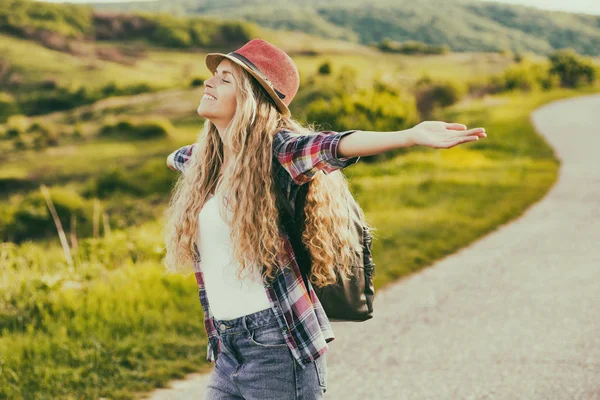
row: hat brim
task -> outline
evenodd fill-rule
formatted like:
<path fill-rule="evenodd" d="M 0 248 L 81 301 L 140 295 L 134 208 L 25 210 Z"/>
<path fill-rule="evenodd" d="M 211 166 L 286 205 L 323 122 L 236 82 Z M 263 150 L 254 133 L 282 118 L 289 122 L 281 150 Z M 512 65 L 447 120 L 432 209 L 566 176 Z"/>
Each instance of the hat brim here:
<path fill-rule="evenodd" d="M 290 117 L 291 113 L 289 109 L 282 101 L 270 85 L 259 75 L 240 60 L 234 57 L 221 53 L 209 53 L 206 55 L 205 62 L 207 67 L 211 73 L 214 73 L 216 69 L 223 59 L 226 58 L 240 66 L 252 75 L 261 85 L 265 89 L 276 104 L 278 109 L 283 115 L 285 117 Z"/>

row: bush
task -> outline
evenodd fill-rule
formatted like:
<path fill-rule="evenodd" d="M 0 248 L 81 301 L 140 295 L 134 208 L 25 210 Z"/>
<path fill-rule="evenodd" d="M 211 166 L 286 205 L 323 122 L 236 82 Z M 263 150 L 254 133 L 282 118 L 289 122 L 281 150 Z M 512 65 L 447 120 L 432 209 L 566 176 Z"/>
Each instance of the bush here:
<path fill-rule="evenodd" d="M 49 145 L 58 145 L 59 129 L 55 125 L 48 123 L 44 123 L 36 121 L 29 127 L 28 132 L 33 133 L 37 133 L 48 140 Z"/>
<path fill-rule="evenodd" d="M 332 64 L 328 61 L 320 65 L 318 69 L 318 73 L 322 75 L 327 75 L 331 74 L 332 69 L 331 65 Z"/>
<path fill-rule="evenodd" d="M 127 193 L 137 195 L 143 194 L 143 190 L 141 186 L 141 182 L 133 180 L 129 177 L 120 169 L 113 168 L 104 172 L 94 180 L 93 185 L 91 190 L 87 190 L 84 194 L 87 196 L 93 196 L 104 199 L 117 192 Z"/>
<path fill-rule="evenodd" d="M 505 89 L 510 90 L 518 89 L 517 90 L 529 91 L 542 89 L 544 85 L 548 85 L 548 66 L 537 63 L 534 63 L 525 59 L 518 64 L 509 66 L 503 73 L 504 85 Z"/>
<path fill-rule="evenodd" d="M 551 65 L 549 72 L 555 74 L 559 77 L 561 86 L 571 88 L 575 88 L 591 84 L 596 80 L 598 73 L 598 69 L 590 59 L 581 57 L 572 49 L 563 49 L 553 52 L 549 57 Z"/>
<path fill-rule="evenodd" d="M 5 240 L 10 240 L 18 243 L 24 240 L 53 237 L 57 236 L 57 230 L 47 205 L 45 199 L 39 190 L 26 195 L 13 211 L 4 230 Z M 91 222 L 93 210 L 91 203 L 84 199 L 75 192 L 61 188 L 50 188 L 50 195 L 64 230 L 69 231 L 71 215 L 75 215 L 77 222 L 77 231 L 89 235 L 91 231 Z"/>
<path fill-rule="evenodd" d="M 20 137 L 13 141 L 13 148 L 16 150 L 23 150 L 27 148 L 27 146 L 26 142 Z"/>
<path fill-rule="evenodd" d="M 31 124 L 31 120 L 27 117 L 19 114 L 20 115 L 14 115 L 8 118 L 6 125 L 8 129 L 13 129 L 19 132 L 24 133 L 28 130 Z M 17 136 L 19 135 L 14 135 Z"/>
<path fill-rule="evenodd" d="M 59 146 L 59 134 L 55 131 L 43 131 L 35 135 L 33 141 L 33 147 L 38 150 L 51 146 Z"/>
<path fill-rule="evenodd" d="M 0 194 L 4 194 L 8 195 L 9 193 L 13 194 L 18 191 L 30 190 L 34 189 L 38 184 L 26 178 L 5 177 L 7 178 L 0 178 Z"/>
<path fill-rule="evenodd" d="M 122 119 L 115 122 L 105 122 L 99 131 L 99 135 L 103 137 L 116 137 L 128 139 L 138 140 L 158 138 L 163 138 L 168 136 L 173 129 L 173 127 L 169 120 L 156 117 L 139 122 L 126 119 Z"/>
<path fill-rule="evenodd" d="M 417 106 L 422 118 L 429 118 L 431 114 L 436 108 L 449 106 L 459 101 L 466 93 L 466 88 L 457 82 L 448 80 L 442 81 L 431 81 L 428 77 L 418 82 L 418 89 L 416 90 Z"/>
<path fill-rule="evenodd" d="M 135 182 L 143 182 L 143 188 L 142 192 L 144 195 L 161 194 L 167 194 L 170 192 L 173 182 L 173 173 L 167 168 L 165 167 L 163 158 L 151 160 L 145 163 L 138 169 L 134 172 L 132 177 Z"/>
<path fill-rule="evenodd" d="M 13 96 L 7 93 L 0 92 L 0 122 L 6 122 L 10 116 L 20 113 L 20 109 Z"/>
<path fill-rule="evenodd" d="M 407 54 L 411 55 L 414 54 L 441 54 L 448 53 L 450 50 L 448 46 L 444 45 L 432 45 L 422 42 L 413 40 L 409 40 L 402 42 L 400 42 L 387 38 L 375 45 L 380 51 L 387 52 Z"/>
<path fill-rule="evenodd" d="M 190 85 L 191 87 L 195 87 L 202 86 L 204 83 L 204 79 L 199 77 L 196 77 L 192 79 Z"/>
<path fill-rule="evenodd" d="M 46 114 L 52 112 L 65 110 L 92 103 L 100 98 L 98 95 L 90 92 L 84 87 L 74 88 L 58 87 L 51 90 L 37 90 L 24 93 L 18 96 L 20 106 L 24 113 L 28 115 L 37 115 Z"/>
<path fill-rule="evenodd" d="M 8 118 L 5 128 L 5 136 L 9 139 L 14 140 L 13 145 L 15 149 L 22 149 L 26 147 L 26 145 L 23 139 L 23 135 L 25 134 L 29 127 L 31 122 L 28 118 L 22 115 L 14 115 Z"/>
<path fill-rule="evenodd" d="M 134 171 L 124 168 L 113 168 L 104 172 L 99 176 L 91 180 L 81 194 L 87 198 L 96 197 L 104 199 L 112 196 L 117 193 L 136 196 L 136 197 L 147 196 L 155 194 L 168 194 L 171 189 L 173 182 L 173 175 L 164 165 L 164 159 L 157 159 L 149 161 Z"/>

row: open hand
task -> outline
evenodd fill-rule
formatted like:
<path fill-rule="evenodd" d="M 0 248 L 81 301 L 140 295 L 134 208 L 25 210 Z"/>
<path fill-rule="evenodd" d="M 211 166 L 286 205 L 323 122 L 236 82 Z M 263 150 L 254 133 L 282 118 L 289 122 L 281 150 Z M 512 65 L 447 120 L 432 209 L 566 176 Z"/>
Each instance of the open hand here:
<path fill-rule="evenodd" d="M 456 123 L 449 123 L 441 121 L 425 121 L 411 128 L 412 132 L 413 144 L 418 145 L 422 145 L 434 148 L 450 148 L 463 143 L 477 140 L 481 137 L 487 137 L 485 129 L 480 127 L 467 130 L 467 128 L 464 124 Z"/>

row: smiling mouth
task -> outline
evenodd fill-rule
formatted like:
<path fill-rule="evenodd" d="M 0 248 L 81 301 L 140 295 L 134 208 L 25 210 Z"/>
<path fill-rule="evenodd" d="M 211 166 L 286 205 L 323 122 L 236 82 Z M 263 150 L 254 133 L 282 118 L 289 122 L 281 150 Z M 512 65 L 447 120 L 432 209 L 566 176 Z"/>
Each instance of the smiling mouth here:
<path fill-rule="evenodd" d="M 212 101 L 218 100 L 214 97 L 206 94 L 201 98 L 209 100 L 214 100 Z"/>

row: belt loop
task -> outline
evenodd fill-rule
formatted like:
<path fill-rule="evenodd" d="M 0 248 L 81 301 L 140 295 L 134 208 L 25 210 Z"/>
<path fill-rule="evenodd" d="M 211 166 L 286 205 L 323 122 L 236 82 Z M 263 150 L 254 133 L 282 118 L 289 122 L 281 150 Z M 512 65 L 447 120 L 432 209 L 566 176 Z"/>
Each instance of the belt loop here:
<path fill-rule="evenodd" d="M 251 331 L 249 329 L 247 325 L 247 320 L 248 316 L 246 314 L 242 319 L 242 324 L 244 328 L 250 337 L 251 334 Z"/>

